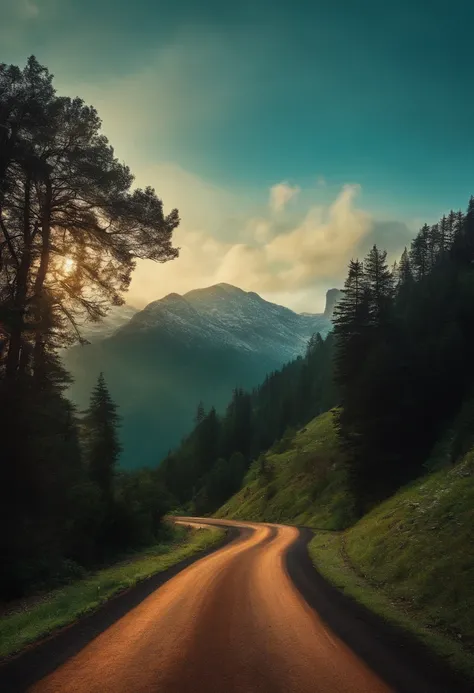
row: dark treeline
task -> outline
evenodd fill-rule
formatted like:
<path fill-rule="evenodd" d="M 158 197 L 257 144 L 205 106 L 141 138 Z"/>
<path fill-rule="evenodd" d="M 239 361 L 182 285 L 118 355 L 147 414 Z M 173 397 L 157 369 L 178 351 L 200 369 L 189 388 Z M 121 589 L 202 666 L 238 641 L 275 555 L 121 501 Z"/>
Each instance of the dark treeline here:
<path fill-rule="evenodd" d="M 78 98 L 59 97 L 55 92 L 51 75 L 32 56 L 24 69 L 0 64 L 0 554 L 2 558 L 1 597 L 17 595 L 33 586 L 101 561 L 114 552 L 147 540 L 157 531 L 164 497 L 153 474 L 145 472 L 131 476 L 118 473 L 117 413 L 102 377 L 92 395 L 90 409 L 81 417 L 63 394 L 70 380 L 58 357 L 58 350 L 80 338 L 82 324 L 87 320 L 99 320 L 111 305 L 120 305 L 138 257 L 164 262 L 178 255 L 171 244 L 172 232 L 180 221 L 176 210 L 165 217 L 161 201 L 152 188 L 132 190 L 133 176 L 116 158 L 106 138 L 100 132 L 101 123 L 95 110 Z"/>
<path fill-rule="evenodd" d="M 467 213 L 451 212 L 436 224 L 424 226 L 393 268 L 388 267 L 385 253 L 374 246 L 364 261 L 351 261 L 343 295 L 335 311 L 335 347 L 336 378 L 341 395 L 339 430 L 349 456 L 352 487 L 361 512 L 424 470 L 424 465 L 434 445 L 446 431 L 452 430 L 451 462 L 472 445 L 474 428 L 473 383 L 474 307 L 474 198 L 470 199 Z"/>
<path fill-rule="evenodd" d="M 202 403 L 198 405 L 195 428 L 176 451 L 170 453 L 158 468 L 158 475 L 179 506 L 188 512 L 202 514 L 214 511 L 239 489 L 251 461 L 256 458 L 293 429 L 303 425 L 317 415 L 331 408 L 337 401 L 332 370 L 333 338 L 331 334 L 325 341 L 317 333 L 310 340 L 304 357 L 300 357 L 267 377 L 263 383 L 250 394 L 236 388 L 230 403 L 224 415 L 220 417 L 212 407 L 206 414 Z"/>
<path fill-rule="evenodd" d="M 286 434 L 318 414 L 337 405 L 337 422 L 342 446 L 346 448 L 350 485 L 359 513 L 365 510 L 426 470 L 426 462 L 442 436 L 449 436 L 447 462 L 454 461 L 474 444 L 474 363 L 472 358 L 474 339 L 474 200 L 472 197 L 466 214 L 452 211 L 431 227 L 425 224 L 394 266 L 387 265 L 386 252 L 374 246 L 363 261 L 352 260 L 342 296 L 334 312 L 334 331 L 325 341 L 315 334 L 308 347 L 307 354 L 272 374 L 251 395 L 237 389 L 225 415 L 220 418 L 213 409 L 206 415 L 200 404 L 195 428 L 177 451 L 170 453 L 160 468 L 159 474 L 181 508 L 197 513 L 213 512 L 240 487 L 249 463 Z"/>

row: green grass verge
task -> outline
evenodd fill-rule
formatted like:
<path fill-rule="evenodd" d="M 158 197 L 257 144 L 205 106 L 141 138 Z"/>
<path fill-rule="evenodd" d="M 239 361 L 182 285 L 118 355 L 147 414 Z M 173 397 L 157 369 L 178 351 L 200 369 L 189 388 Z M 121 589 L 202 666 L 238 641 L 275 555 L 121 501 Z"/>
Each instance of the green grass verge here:
<path fill-rule="evenodd" d="M 345 529 L 344 533 L 319 531 L 309 547 L 313 560 L 326 577 L 345 592 L 387 620 L 397 624 L 415 635 L 459 671 L 474 679 L 474 496 L 474 450 L 455 466 L 446 466 L 445 460 L 429 466 L 438 470 L 414 482 L 377 507 L 356 523 L 348 489 L 345 462 L 339 446 L 332 411 L 316 418 L 293 436 L 286 436 L 251 466 L 241 490 L 215 514 L 219 517 L 303 525 L 322 530 L 338 530 Z"/>
<path fill-rule="evenodd" d="M 330 529 L 337 529 L 348 526 L 353 518 L 352 508 L 348 498 L 346 473 L 334 423 L 333 412 L 328 412 L 315 418 L 305 427 L 292 436 L 286 436 L 251 465 L 241 490 L 234 496 L 217 512 L 215 516 L 254 521 L 278 522 Z"/>
<path fill-rule="evenodd" d="M 217 528 L 190 530 L 176 528 L 173 541 L 156 545 L 139 554 L 117 564 L 102 570 L 83 579 L 51 593 L 45 600 L 28 610 L 6 616 L 0 622 L 0 658 L 16 653 L 27 645 L 68 624 L 99 607 L 113 596 L 152 575 L 163 571 L 184 559 L 215 544 L 223 537 L 224 531 Z"/>
<path fill-rule="evenodd" d="M 416 636 L 457 670 L 474 680 L 474 550 L 472 540 L 474 529 L 474 454 L 470 453 L 461 463 L 416 481 L 376 508 L 351 528 L 342 533 L 318 532 L 309 547 L 313 562 L 326 578 L 349 595 L 389 621 L 397 624 Z"/>

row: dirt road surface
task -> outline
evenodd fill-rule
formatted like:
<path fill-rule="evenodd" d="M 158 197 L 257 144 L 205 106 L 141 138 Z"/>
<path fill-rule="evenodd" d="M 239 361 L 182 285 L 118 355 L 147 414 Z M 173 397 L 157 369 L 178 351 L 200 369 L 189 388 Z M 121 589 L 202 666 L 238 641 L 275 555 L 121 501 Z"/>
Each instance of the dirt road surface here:
<path fill-rule="evenodd" d="M 249 693 L 259 691 L 271 693 L 385 693 L 390 690 L 375 674 L 329 631 L 293 585 L 285 569 L 284 558 L 286 550 L 298 537 L 298 529 L 284 526 L 246 525 L 249 530 L 240 539 L 185 569 L 95 639 L 62 666 L 30 689 L 33 693 L 165 693 Z"/>
<path fill-rule="evenodd" d="M 313 567 L 306 548 L 313 531 L 288 526 L 195 518 L 174 518 L 177 522 L 201 527 L 211 523 L 228 529 L 224 543 L 199 557 L 191 557 L 110 600 L 98 610 L 0 665 L 0 691 L 7 693 L 201 693 L 411 693 L 462 693 L 473 690 L 419 643 L 353 601 L 325 581 Z"/>

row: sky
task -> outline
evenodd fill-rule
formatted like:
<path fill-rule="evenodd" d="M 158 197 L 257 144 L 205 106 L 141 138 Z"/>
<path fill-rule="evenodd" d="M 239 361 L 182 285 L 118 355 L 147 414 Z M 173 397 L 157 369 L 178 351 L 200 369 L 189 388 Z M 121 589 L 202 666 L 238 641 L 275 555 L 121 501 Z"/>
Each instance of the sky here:
<path fill-rule="evenodd" d="M 399 0 L 396 4 L 370 0 L 241 0 L 237 3 L 197 0 L 0 0 L 0 61 L 22 65 L 32 53 L 53 72 L 58 93 L 81 97 L 97 108 L 116 155 L 130 166 L 139 186 L 153 185 L 168 211 L 177 206 L 182 220 L 174 241 L 181 249 L 180 258 L 164 265 L 139 262 L 126 302 L 139 307 L 168 293 L 179 292 L 227 281 L 299 311 L 322 311 L 326 289 L 343 284 L 349 259 L 363 256 L 374 242 L 387 249 L 394 260 L 424 222 L 433 223 L 448 210 L 464 208 L 474 188 L 474 110 L 472 28 L 474 17 L 472 0 Z"/>

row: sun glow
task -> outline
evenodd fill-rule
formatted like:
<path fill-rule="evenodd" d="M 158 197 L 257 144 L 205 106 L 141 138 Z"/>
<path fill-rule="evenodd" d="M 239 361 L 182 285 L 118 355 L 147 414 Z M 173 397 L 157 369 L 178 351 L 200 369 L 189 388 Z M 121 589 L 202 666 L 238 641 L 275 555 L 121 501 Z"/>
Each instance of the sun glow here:
<path fill-rule="evenodd" d="M 63 269 L 65 274 L 69 274 L 73 271 L 75 264 L 73 259 L 67 256 L 64 260 L 63 265 Z"/>

